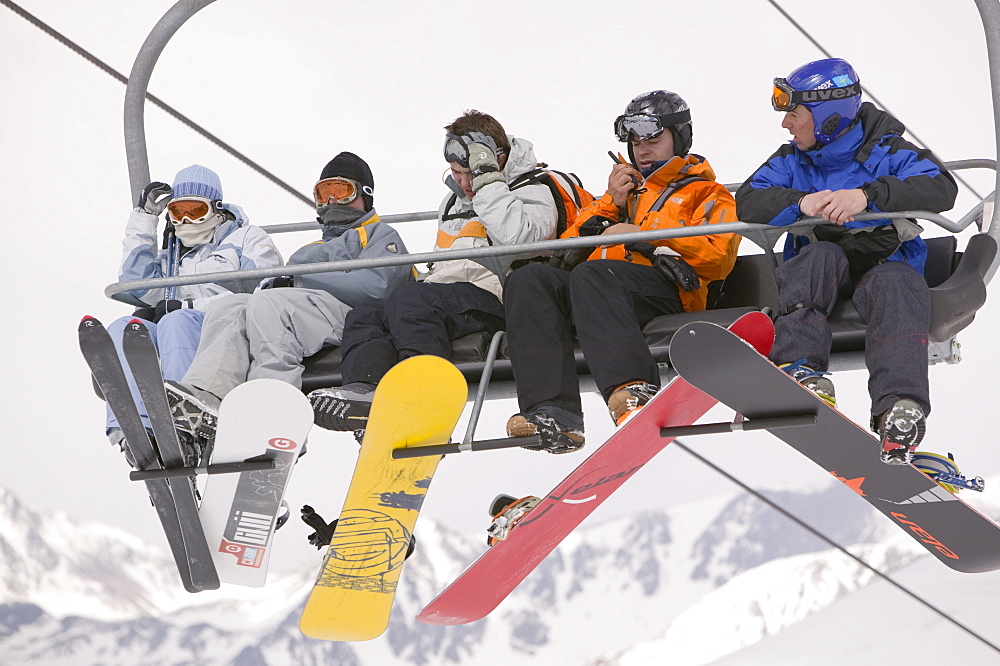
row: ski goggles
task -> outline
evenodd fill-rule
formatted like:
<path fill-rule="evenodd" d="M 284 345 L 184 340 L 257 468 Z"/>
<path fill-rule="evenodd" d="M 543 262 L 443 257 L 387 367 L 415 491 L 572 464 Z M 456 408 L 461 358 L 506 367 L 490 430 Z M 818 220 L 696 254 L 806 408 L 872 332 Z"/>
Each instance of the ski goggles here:
<path fill-rule="evenodd" d="M 795 109 L 799 104 L 820 102 L 843 99 L 861 94 L 860 81 L 844 86 L 802 91 L 794 90 L 788 83 L 786 78 L 773 78 L 773 86 L 771 102 L 775 111 L 786 112 Z"/>
<path fill-rule="evenodd" d="M 470 142 L 468 138 L 463 137 L 448 133 L 447 132 L 443 150 L 445 161 L 450 163 L 454 162 L 466 168 L 469 168 L 469 157 L 468 146 Z M 498 149 L 497 156 L 505 153 L 504 149 Z"/>
<path fill-rule="evenodd" d="M 354 201 L 360 193 L 373 197 L 373 189 L 368 186 L 362 186 L 356 181 L 342 177 L 334 177 L 320 180 L 314 187 L 314 199 L 318 209 L 332 203 L 345 205 Z"/>
<path fill-rule="evenodd" d="M 689 122 L 691 118 L 689 108 L 671 114 L 659 116 L 648 114 L 632 114 L 618 116 L 614 123 L 614 131 L 619 141 L 624 142 L 631 140 L 648 140 L 660 136 L 666 128 Z"/>
<path fill-rule="evenodd" d="M 214 212 L 211 200 L 200 198 L 182 198 L 170 201 L 167 206 L 168 219 L 174 224 L 191 223 L 199 223 L 204 221 Z"/>

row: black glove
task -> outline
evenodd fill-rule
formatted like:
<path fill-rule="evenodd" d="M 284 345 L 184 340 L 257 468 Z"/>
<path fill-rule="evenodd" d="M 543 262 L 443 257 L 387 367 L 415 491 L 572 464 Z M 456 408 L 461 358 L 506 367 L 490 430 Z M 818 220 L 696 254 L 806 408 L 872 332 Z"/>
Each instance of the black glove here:
<path fill-rule="evenodd" d="M 181 301 L 172 299 L 165 299 L 158 302 L 155 307 L 153 321 L 157 323 L 168 313 L 183 308 L 185 304 Z"/>
<path fill-rule="evenodd" d="M 701 286 L 700 278 L 693 268 L 682 258 L 678 256 L 663 254 L 656 254 L 653 262 L 653 266 L 667 277 L 675 282 L 679 288 L 689 292 L 696 290 Z"/>
<path fill-rule="evenodd" d="M 602 234 L 606 229 L 616 223 L 605 216 L 593 216 L 582 224 L 578 230 L 579 236 L 592 236 Z"/>
<path fill-rule="evenodd" d="M 290 276 L 277 276 L 279 277 L 266 278 L 261 282 L 259 286 L 261 290 L 275 288 L 285 288 L 294 287 L 294 277 Z"/>
<path fill-rule="evenodd" d="M 136 208 L 155 216 L 159 216 L 163 211 L 171 198 L 172 189 L 170 185 L 162 182 L 150 182 L 143 190 L 139 197 Z"/>
<path fill-rule="evenodd" d="M 155 306 L 150 306 L 146 307 L 138 308 L 132 313 L 132 318 L 137 318 L 152 322 L 154 321 L 156 314 L 156 310 Z"/>
<path fill-rule="evenodd" d="M 317 530 L 308 536 L 309 543 L 319 549 L 330 544 L 338 519 L 335 519 L 328 524 L 311 506 L 306 505 L 301 508 L 301 518 L 307 525 Z"/>
<path fill-rule="evenodd" d="M 652 266 L 678 285 L 679 288 L 689 292 L 698 289 L 701 285 L 700 278 L 694 269 L 681 257 L 667 254 L 657 253 L 657 248 L 650 243 L 642 241 L 625 244 L 626 250 L 643 255 L 651 262 Z"/>

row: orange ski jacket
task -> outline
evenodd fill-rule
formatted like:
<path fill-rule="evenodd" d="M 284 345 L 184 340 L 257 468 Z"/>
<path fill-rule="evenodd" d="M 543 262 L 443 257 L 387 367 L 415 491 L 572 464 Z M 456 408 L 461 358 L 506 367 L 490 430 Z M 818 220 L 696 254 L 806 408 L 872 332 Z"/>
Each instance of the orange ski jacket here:
<path fill-rule="evenodd" d="M 639 188 L 646 191 L 628 196 L 623 217 L 608 192 L 580 212 L 574 225 L 566 230 L 561 238 L 579 237 L 579 227 L 596 215 L 613 221 L 636 223 L 641 231 L 671 228 L 677 228 L 737 221 L 735 200 L 722 184 L 716 182 L 714 170 L 705 158 L 694 154 L 683 157 L 675 157 L 645 179 Z M 706 309 L 708 283 L 726 277 L 734 266 L 741 237 L 736 234 L 726 233 L 649 241 L 656 246 L 665 246 L 677 254 L 693 267 L 701 279 L 701 288 L 691 292 L 679 290 L 682 305 L 687 312 Z M 648 266 L 652 263 L 641 254 L 630 252 L 622 244 L 594 248 L 587 260 L 602 259 L 622 260 Z M 669 194 L 656 210 L 651 210 L 671 184 L 690 176 L 700 177 Z"/>

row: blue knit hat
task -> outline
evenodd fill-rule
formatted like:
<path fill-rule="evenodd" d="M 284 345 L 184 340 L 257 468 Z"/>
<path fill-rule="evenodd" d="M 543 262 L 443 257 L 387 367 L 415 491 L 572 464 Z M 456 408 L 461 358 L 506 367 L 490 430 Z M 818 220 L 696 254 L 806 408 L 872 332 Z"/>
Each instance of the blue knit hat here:
<path fill-rule="evenodd" d="M 221 200 L 223 196 L 221 182 L 218 175 L 213 171 L 205 167 L 195 164 L 183 169 L 177 173 L 172 186 L 172 197 L 177 198 L 194 196 L 206 198 L 212 200 Z"/>

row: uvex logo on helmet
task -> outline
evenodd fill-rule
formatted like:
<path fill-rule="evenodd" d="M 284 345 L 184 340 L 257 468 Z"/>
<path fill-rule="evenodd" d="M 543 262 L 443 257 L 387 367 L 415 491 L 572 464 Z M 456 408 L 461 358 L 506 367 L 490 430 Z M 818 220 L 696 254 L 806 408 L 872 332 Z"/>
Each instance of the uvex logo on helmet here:
<path fill-rule="evenodd" d="M 800 91 L 801 98 L 804 103 L 814 103 L 838 99 L 842 99 L 861 94 L 860 83 L 856 83 L 843 87 Z"/>

